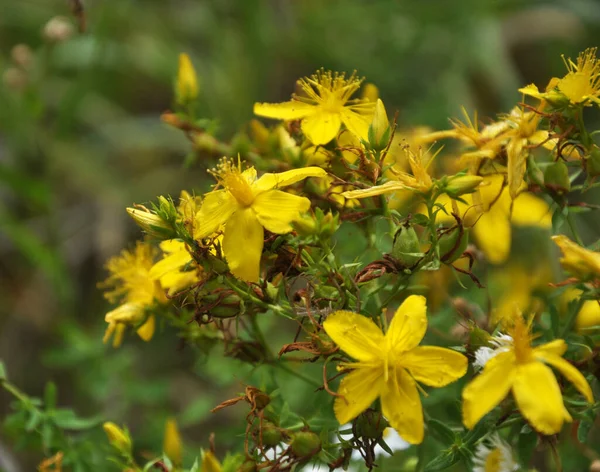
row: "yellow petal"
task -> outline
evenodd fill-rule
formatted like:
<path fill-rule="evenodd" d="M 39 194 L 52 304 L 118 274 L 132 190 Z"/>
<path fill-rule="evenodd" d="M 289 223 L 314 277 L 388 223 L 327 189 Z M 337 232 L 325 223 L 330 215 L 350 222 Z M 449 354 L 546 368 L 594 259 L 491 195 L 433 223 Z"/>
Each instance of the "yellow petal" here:
<path fill-rule="evenodd" d="M 255 212 L 260 224 L 273 233 L 282 234 L 292 231 L 291 222 L 299 218 L 300 214 L 306 212 L 310 207 L 310 200 L 306 198 L 291 194 L 278 190 L 270 190 L 262 193 L 257 196 L 252 204 L 252 208 Z"/>
<path fill-rule="evenodd" d="M 158 280 L 166 274 L 170 272 L 177 271 L 177 272 L 187 264 L 192 261 L 192 257 L 188 251 L 184 249 L 173 253 L 164 258 L 153 265 L 149 272 L 149 277 L 153 280 Z"/>
<path fill-rule="evenodd" d="M 323 177 L 327 176 L 327 172 L 324 169 L 314 166 L 296 169 L 278 173 L 265 173 L 257 180 L 253 186 L 253 191 L 257 194 L 268 190 L 282 188 L 293 184 L 310 177 Z"/>
<path fill-rule="evenodd" d="M 341 116 L 342 121 L 348 130 L 359 137 L 364 140 L 368 140 L 368 131 L 372 117 L 372 113 L 368 116 L 362 115 L 354 112 L 347 108 L 343 108 Z"/>
<path fill-rule="evenodd" d="M 465 375 L 468 365 L 467 357 L 460 353 L 446 348 L 431 346 L 418 346 L 403 355 L 400 362 L 410 373 L 415 380 L 426 385 L 436 387 L 441 387 L 455 381 Z"/>
<path fill-rule="evenodd" d="M 291 101 L 280 103 L 254 103 L 254 114 L 269 118 L 285 120 L 295 120 L 304 118 L 318 111 L 318 109 L 315 105 L 311 105 L 300 101 Z"/>
<path fill-rule="evenodd" d="M 494 264 L 500 264 L 507 260 L 510 251 L 512 230 L 507 215 L 494 205 L 490 211 L 482 214 L 476 223 L 472 230 L 478 246 L 482 251 L 490 262 Z"/>
<path fill-rule="evenodd" d="M 220 229 L 237 209 L 238 205 L 234 197 L 226 190 L 218 190 L 206 194 L 199 211 L 196 215 L 196 226 L 198 229 L 197 239 L 201 239 L 211 235 Z"/>
<path fill-rule="evenodd" d="M 389 181 L 381 185 L 376 186 L 366 189 L 362 189 L 343 192 L 342 196 L 349 199 L 356 198 L 365 198 L 370 197 L 401 190 L 411 190 L 411 188 L 402 183 L 395 181 Z"/>
<path fill-rule="evenodd" d="M 418 444 L 422 442 L 424 434 L 424 429 L 423 414 L 421 402 L 415 381 L 403 368 L 396 368 L 396 375 L 393 375 L 385 385 L 381 398 L 382 410 L 383 414 L 388 420 L 390 424 L 398 433 L 403 439 L 412 444 Z"/>
<path fill-rule="evenodd" d="M 551 369 L 540 362 L 531 362 L 517 367 L 517 371 L 514 377 L 513 392 L 518 408 L 530 424 L 538 431 L 546 435 L 555 434 L 560 431 L 565 420 L 572 421 L 564 406 L 559 386 Z"/>
<path fill-rule="evenodd" d="M 342 424 L 348 423 L 369 407 L 379 396 L 383 388 L 383 375 L 382 368 L 378 369 L 369 367 L 367 368 L 359 368 L 352 371 L 342 379 L 338 392 L 343 397 L 336 397 L 334 404 L 334 412 L 337 420 Z"/>
<path fill-rule="evenodd" d="M 200 279 L 196 271 L 181 272 L 171 272 L 164 275 L 160 278 L 160 285 L 168 291 L 168 295 L 172 296 L 184 289 L 189 287 L 200 281 Z"/>
<path fill-rule="evenodd" d="M 144 324 L 138 328 L 136 332 L 141 339 L 147 342 L 151 340 L 155 331 L 155 326 L 156 324 L 154 315 L 150 315 Z"/>
<path fill-rule="evenodd" d="M 302 120 L 301 128 L 303 132 L 310 140 L 314 145 L 321 145 L 329 143 L 337 134 L 341 125 L 341 121 L 340 114 L 322 111 L 319 111 Z"/>
<path fill-rule="evenodd" d="M 251 208 L 245 208 L 237 211 L 231 216 L 227 222 L 224 232 L 223 241 L 223 251 L 231 272 L 237 277 L 248 282 L 258 282 L 259 278 L 260 262 L 264 240 L 264 231 Z"/>
<path fill-rule="evenodd" d="M 523 94 L 537 98 L 541 100 L 544 99 L 544 98 L 546 94 L 540 93 L 538 88 L 535 84 L 531 84 L 519 89 L 518 91 Z"/>
<path fill-rule="evenodd" d="M 552 341 L 536 347 L 534 349 L 535 354 L 539 352 L 546 354 L 545 353 L 553 354 L 558 356 L 562 356 L 567 350 L 567 345 L 563 339 L 557 339 Z"/>
<path fill-rule="evenodd" d="M 597 330 L 600 326 L 600 305 L 598 301 L 594 300 L 586 300 L 583 304 L 577 316 L 576 323 L 576 327 L 578 331 L 583 332 L 590 330 Z"/>
<path fill-rule="evenodd" d="M 344 351 L 353 358 L 362 361 L 377 361 L 383 358 L 384 354 L 383 350 L 384 346 L 384 336 L 380 328 L 375 324 L 373 320 L 365 316 L 355 313 L 347 311 L 337 311 L 327 317 L 323 324 L 324 329 L 330 338 Z"/>
<path fill-rule="evenodd" d="M 343 159 L 352 164 L 359 158 L 358 152 L 362 147 L 359 138 L 353 133 L 348 130 L 344 130 L 337 136 L 337 143 L 339 148 L 347 148 L 352 150 L 346 150 L 342 149 L 341 151 Z"/>
<path fill-rule="evenodd" d="M 559 355 L 554 354 L 548 351 L 541 350 L 538 348 L 534 350 L 534 355 L 537 359 L 541 359 L 556 369 L 568 380 L 572 383 L 581 394 L 585 397 L 588 402 L 593 403 L 593 394 L 590 386 L 585 378 L 579 370 Z"/>
<path fill-rule="evenodd" d="M 523 178 L 526 170 L 526 163 L 528 152 L 524 147 L 528 140 L 521 138 L 515 138 L 510 140 L 506 147 L 508 163 L 508 180 L 509 192 L 512 199 L 516 198 L 519 190 L 523 182 Z"/>
<path fill-rule="evenodd" d="M 551 226 L 552 213 L 548 204 L 543 200 L 527 192 L 523 192 L 517 196 L 513 203 L 511 218 L 512 224 L 523 226 L 534 226 L 550 230 Z"/>
<path fill-rule="evenodd" d="M 510 390 L 513 381 L 514 365 L 511 361 L 515 357 L 509 352 L 499 354 L 488 362 L 483 371 L 470 382 L 465 388 L 462 393 L 463 405 L 463 422 L 466 427 L 470 429 L 474 427 L 476 423 L 502 401 L 506 396 Z"/>
<path fill-rule="evenodd" d="M 424 296 L 416 295 L 411 295 L 406 299 L 396 311 L 386 334 L 386 342 L 389 349 L 397 352 L 401 352 L 410 350 L 417 346 L 424 336 L 427 328 L 426 304 L 426 300 Z"/>

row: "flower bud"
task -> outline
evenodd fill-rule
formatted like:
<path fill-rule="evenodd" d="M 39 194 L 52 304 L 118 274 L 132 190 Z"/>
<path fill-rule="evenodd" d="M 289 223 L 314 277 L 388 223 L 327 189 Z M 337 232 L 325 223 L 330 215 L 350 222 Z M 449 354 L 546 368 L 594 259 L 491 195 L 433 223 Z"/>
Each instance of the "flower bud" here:
<path fill-rule="evenodd" d="M 392 251 L 392 256 L 397 260 L 404 264 L 408 268 L 414 267 L 422 258 L 419 239 L 416 232 L 412 226 L 406 225 L 408 226 L 401 226 L 399 230 L 395 234 Z"/>
<path fill-rule="evenodd" d="M 183 453 L 182 450 L 182 440 L 176 422 L 173 418 L 169 418 L 165 425 L 163 448 L 164 452 L 171 461 L 176 465 L 181 465 Z"/>
<path fill-rule="evenodd" d="M 135 208 L 129 207 L 126 210 L 129 215 L 142 230 L 151 236 L 162 239 L 168 239 L 174 236 L 172 226 L 162 218 L 144 206 L 137 204 Z"/>
<path fill-rule="evenodd" d="M 600 332 L 600 305 L 598 300 L 585 300 L 583 303 L 577 315 L 575 324 L 577 331 L 583 334 L 592 331 Z"/>
<path fill-rule="evenodd" d="M 280 444 L 282 440 L 283 436 L 281 430 L 276 426 L 272 423 L 268 421 L 263 421 L 262 429 L 260 433 L 262 437 L 262 442 L 263 446 L 268 447 L 274 447 Z"/>
<path fill-rule="evenodd" d="M 111 445 L 112 446 L 124 454 L 129 455 L 131 454 L 132 443 L 127 431 L 120 428 L 113 422 L 106 422 L 103 424 L 103 428 L 106 434 Z"/>
<path fill-rule="evenodd" d="M 321 449 L 321 442 L 318 435 L 309 431 L 300 431 L 292 435 L 290 446 L 292 453 L 298 458 L 303 459 L 312 457 L 318 453 Z"/>
<path fill-rule="evenodd" d="M 450 264 L 462 256 L 469 242 L 468 232 L 460 227 L 458 227 L 444 233 L 438 240 L 440 257 L 442 262 Z"/>
<path fill-rule="evenodd" d="M 377 99 L 373 119 L 368 131 L 368 137 L 371 147 L 376 150 L 381 150 L 385 149 L 389 141 L 391 133 L 391 129 L 385 108 L 381 99 Z"/>
<path fill-rule="evenodd" d="M 384 418 L 380 412 L 370 409 L 369 409 L 357 418 L 356 425 L 357 432 L 360 437 L 376 440 L 382 437 L 385 430 L 389 425 L 388 421 Z"/>
<path fill-rule="evenodd" d="M 20 43 L 14 46 L 11 51 L 11 57 L 15 65 L 19 67 L 24 70 L 30 69 L 33 63 L 34 59 L 34 55 L 31 49 L 28 45 Z"/>
<path fill-rule="evenodd" d="M 457 176 L 454 176 L 450 178 L 445 188 L 446 193 L 452 197 L 457 197 L 465 194 L 472 193 L 480 184 L 483 180 L 483 177 L 479 176 L 469 175 L 461 175 Z"/>
<path fill-rule="evenodd" d="M 364 99 L 365 99 L 370 102 L 374 102 L 378 100 L 379 96 L 379 91 L 377 86 L 372 83 L 366 83 L 363 88 L 362 97 Z"/>
<path fill-rule="evenodd" d="M 201 472 L 221 472 L 222 470 L 221 464 L 219 462 L 211 451 L 206 451 L 208 452 L 204 452 L 202 461 Z"/>
<path fill-rule="evenodd" d="M 594 147 L 590 153 L 585 159 L 586 167 L 587 174 L 591 177 L 595 177 L 600 175 L 600 148 Z"/>
<path fill-rule="evenodd" d="M 565 163 L 561 160 L 560 160 L 549 165 L 544 172 L 544 184 L 560 194 L 567 193 L 570 189 L 571 185 L 570 182 L 568 169 Z"/>
<path fill-rule="evenodd" d="M 199 92 L 198 82 L 196 72 L 188 55 L 182 52 L 179 56 L 179 67 L 175 90 L 176 94 L 176 100 L 178 104 L 184 106 L 195 100 L 198 96 Z"/>

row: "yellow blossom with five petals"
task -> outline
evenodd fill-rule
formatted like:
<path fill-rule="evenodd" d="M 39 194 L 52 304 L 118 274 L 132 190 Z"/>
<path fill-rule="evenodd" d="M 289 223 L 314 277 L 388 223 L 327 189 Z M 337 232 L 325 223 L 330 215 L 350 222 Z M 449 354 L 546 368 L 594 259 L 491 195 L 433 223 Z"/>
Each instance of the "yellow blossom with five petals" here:
<path fill-rule="evenodd" d="M 260 261 L 264 240 L 264 229 L 277 234 L 284 234 L 292 231 L 291 223 L 310 208 L 310 199 L 278 190 L 310 177 L 323 177 L 327 175 L 326 171 L 318 167 L 309 167 L 277 173 L 265 173 L 258 179 L 256 170 L 252 167 L 242 171 L 240 161 L 236 166 L 231 160 L 223 159 L 218 167 L 212 171 L 223 189 L 216 189 L 205 195 L 199 211 L 196 216 L 197 239 L 205 238 L 215 233 L 223 227 L 223 235 L 222 248 L 231 272 L 237 277 L 248 282 L 259 282 Z"/>
<path fill-rule="evenodd" d="M 418 346 L 427 329 L 426 301 L 424 296 L 412 295 L 407 298 L 397 310 L 385 335 L 371 318 L 347 311 L 338 311 L 329 316 L 323 324 L 325 331 L 338 346 L 357 362 L 341 364 L 342 369 L 351 371 L 342 379 L 334 406 L 334 412 L 338 421 L 343 424 L 352 420 L 369 407 L 377 398 L 381 399 L 382 412 L 394 429 L 409 443 L 417 444 L 422 442 L 424 434 L 423 412 L 417 382 L 434 387 L 442 387 L 462 377 L 466 373 L 468 361 L 464 355 L 450 349 L 433 346 Z"/>
<path fill-rule="evenodd" d="M 254 108 L 254 113 L 259 116 L 270 118 L 286 120 L 302 120 L 301 125 L 302 131 L 310 140 L 315 145 L 327 144 L 336 136 L 342 124 L 353 133 L 366 140 L 368 136 L 368 129 L 371 122 L 375 107 L 375 103 L 365 99 L 353 99 L 349 98 L 359 89 L 363 79 L 358 78 L 355 73 L 346 78 L 344 73 L 333 73 L 322 69 L 310 76 L 297 81 L 303 94 L 294 94 L 291 101 L 280 103 L 255 103 Z"/>
<path fill-rule="evenodd" d="M 592 391 L 584 376 L 570 363 L 561 357 L 567 349 L 566 342 L 560 338 L 536 347 L 531 346 L 532 336 L 524 319 L 520 315 L 514 318 L 514 324 L 508 329 L 508 333 L 512 338 L 512 342 L 485 364 L 483 371 L 463 389 L 463 422 L 467 428 L 471 429 L 512 391 L 518 408 L 527 421 L 540 433 L 548 435 L 560 432 L 564 421 L 573 421 L 563 403 L 561 391 L 555 376 L 548 365 L 553 367 L 575 386 L 588 402 L 593 402 Z"/>

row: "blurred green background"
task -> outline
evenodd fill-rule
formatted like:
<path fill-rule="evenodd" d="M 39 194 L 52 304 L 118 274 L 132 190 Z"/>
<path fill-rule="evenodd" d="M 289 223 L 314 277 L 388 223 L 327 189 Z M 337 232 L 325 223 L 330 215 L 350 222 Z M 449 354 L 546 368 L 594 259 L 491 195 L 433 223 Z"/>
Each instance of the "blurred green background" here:
<path fill-rule="evenodd" d="M 232 444 L 226 421 L 238 423 L 242 409 L 206 420 L 209 408 L 243 390 L 245 374 L 238 372 L 239 384 L 231 390 L 231 364 L 217 357 L 206 364 L 192 349 L 182 349 L 173 333 L 156 337 L 148 344 L 131 338 L 117 351 L 101 343 L 107 306 L 95 284 L 106 277 L 102 264 L 141 235 L 123 209 L 135 202 L 146 202 L 161 194 L 177 196 L 181 189 L 206 189 L 205 162 L 188 171 L 181 166 L 190 146 L 181 134 L 161 123 L 159 115 L 170 107 L 179 52 L 189 53 L 201 79 L 201 115 L 218 119 L 220 137 L 227 140 L 251 118 L 253 102 L 287 100 L 297 79 L 321 67 L 350 72 L 355 69 L 378 87 L 389 111 L 398 110 L 401 124 L 446 128 L 448 116 L 458 116 L 462 105 L 484 117 L 508 111 L 520 98 L 516 88 L 534 82 L 543 88 L 551 76 L 565 73 L 560 54 L 573 57 L 586 47 L 595 46 L 600 35 L 600 5 L 597 0 L 534 1 L 530 0 L 377 0 L 253 0 L 175 1 L 153 0 L 85 1 L 86 32 L 80 33 L 68 0 L 0 0 L 0 283 L 0 358 L 5 362 L 11 381 L 32 395 L 40 396 L 48 379 L 57 382 L 59 405 L 72 406 L 79 413 L 128 423 L 141 447 L 160 444 L 165 417 L 176 414 L 188 442 L 206 446 L 209 431 L 216 430 L 220 445 Z M 33 470 L 41 456 L 15 449 L 16 438 L 0 431 L 0 458 L 7 471 Z M 0 419 L 8 413 L 9 396 L 0 391 Z"/>

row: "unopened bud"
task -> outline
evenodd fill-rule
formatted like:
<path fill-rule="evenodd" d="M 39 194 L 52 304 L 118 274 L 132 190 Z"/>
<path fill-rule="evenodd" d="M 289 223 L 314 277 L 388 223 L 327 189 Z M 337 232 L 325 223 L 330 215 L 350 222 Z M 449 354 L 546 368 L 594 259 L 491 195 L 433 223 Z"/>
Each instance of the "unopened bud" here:
<path fill-rule="evenodd" d="M 206 451 L 208 452 L 204 452 L 202 461 L 201 472 L 222 472 L 222 466 L 211 451 Z"/>
<path fill-rule="evenodd" d="M 172 462 L 176 465 L 181 465 L 183 453 L 182 440 L 176 422 L 173 418 L 169 418 L 166 423 L 165 427 L 163 447 L 163 451 Z"/>
<path fill-rule="evenodd" d="M 567 193 L 570 189 L 571 186 L 569 176 L 568 168 L 562 160 L 560 160 L 549 165 L 544 172 L 544 184 L 560 194 Z"/>
<path fill-rule="evenodd" d="M 461 176 L 455 176 L 450 179 L 447 184 L 445 188 L 446 193 L 452 197 L 457 197 L 466 194 L 471 193 L 480 185 L 484 178 L 480 176 L 468 175 L 463 175 Z"/>
<path fill-rule="evenodd" d="M 368 137 L 371 147 L 376 150 L 382 150 L 386 148 L 389 142 L 391 133 L 391 129 L 384 105 L 381 99 L 377 99 L 373 119 L 368 131 Z"/>
<path fill-rule="evenodd" d="M 594 147 L 590 153 L 585 159 L 586 167 L 587 174 L 591 177 L 595 177 L 600 175 L 600 148 Z"/>
<path fill-rule="evenodd" d="M 441 257 L 441 261 L 445 263 L 450 264 L 462 256 L 469 242 L 468 232 L 462 227 L 457 227 L 444 233 L 439 239 L 439 252 Z"/>
<path fill-rule="evenodd" d="M 262 444 L 266 447 L 274 447 L 280 444 L 283 436 L 281 430 L 277 426 L 272 423 L 268 421 L 264 421 L 262 427 L 261 433 L 262 437 Z"/>
<path fill-rule="evenodd" d="M 7 89 L 20 92 L 26 89 L 28 83 L 28 79 L 27 74 L 23 71 L 15 67 L 8 67 L 3 74 L 2 78 L 3 82 Z"/>
<path fill-rule="evenodd" d="M 126 430 L 119 428 L 115 423 L 111 422 L 106 422 L 103 424 L 103 428 L 107 436 L 109 441 L 112 446 L 120 451 L 125 454 L 131 454 L 131 449 L 132 445 L 131 440 Z"/>
<path fill-rule="evenodd" d="M 142 205 L 137 205 L 135 208 L 129 207 L 126 210 L 129 215 L 142 230 L 151 236 L 163 239 L 167 239 L 173 235 L 173 229 L 171 225 L 149 209 Z"/>
<path fill-rule="evenodd" d="M 389 425 L 388 421 L 384 418 L 380 412 L 370 409 L 361 414 L 357 419 L 356 424 L 357 433 L 361 437 L 376 440 L 382 437 L 385 430 Z"/>
<path fill-rule="evenodd" d="M 394 239 L 392 251 L 392 256 L 397 260 L 404 264 L 408 268 L 415 266 L 422 258 L 419 239 L 416 232 L 412 226 L 402 226 L 396 233 Z"/>
<path fill-rule="evenodd" d="M 301 459 L 313 457 L 315 455 L 321 450 L 321 442 L 318 435 L 309 431 L 301 431 L 293 434 L 290 444 L 291 451 L 296 457 Z"/>
<path fill-rule="evenodd" d="M 198 97 L 199 89 L 196 72 L 188 55 L 182 52 L 179 56 L 179 67 L 175 90 L 176 94 L 176 100 L 179 105 L 186 105 L 193 101 Z"/>
<path fill-rule="evenodd" d="M 376 102 L 379 97 L 379 91 L 377 86 L 372 83 L 366 83 L 363 87 L 362 98 L 367 100 L 370 102 Z"/>
<path fill-rule="evenodd" d="M 71 38 L 75 32 L 74 26 L 68 18 L 61 16 L 56 16 L 49 20 L 45 25 L 42 32 L 43 37 L 48 41 L 57 43 L 65 41 Z"/>

